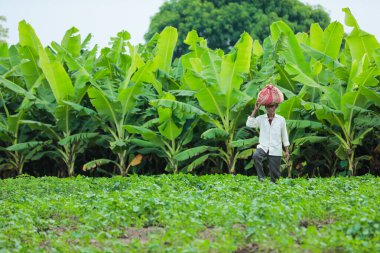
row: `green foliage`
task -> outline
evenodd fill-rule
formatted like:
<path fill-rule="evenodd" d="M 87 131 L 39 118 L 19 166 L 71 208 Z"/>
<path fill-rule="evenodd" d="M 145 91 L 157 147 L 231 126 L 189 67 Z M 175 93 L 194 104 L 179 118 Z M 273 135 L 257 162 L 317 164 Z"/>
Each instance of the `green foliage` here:
<path fill-rule="evenodd" d="M 380 61 L 380 45 L 374 36 L 362 30 L 348 9 L 344 9 L 347 25 L 353 28 L 350 34 L 343 34 L 343 25 L 338 22 L 328 24 L 311 24 L 309 33 L 296 33 L 292 21 L 276 21 L 267 26 L 270 35 L 263 40 L 253 40 L 248 32 L 239 33 L 240 39 L 236 42 L 220 33 L 218 38 L 230 44 L 224 51 L 210 48 L 205 38 L 198 36 L 206 33 L 204 29 L 190 31 L 184 40 L 174 27 L 167 26 L 144 45 L 132 46 L 129 41 L 131 35 L 126 31 L 119 32 L 110 40 L 110 46 L 100 49 L 96 46 L 88 49 L 89 36 L 82 40 L 78 30 L 74 27 L 65 32 L 61 43 L 53 42 L 47 47 L 43 46 L 31 25 L 22 20 L 19 24 L 20 42 L 13 46 L 0 41 L 0 168 L 3 176 L 26 173 L 40 173 L 40 168 L 48 165 L 49 175 L 74 175 L 82 167 L 85 173 L 96 175 L 139 173 L 159 174 L 165 171 L 200 173 L 228 172 L 233 173 L 251 173 L 253 164 L 250 158 L 258 141 L 258 131 L 243 127 L 260 89 L 269 82 L 273 83 L 285 94 L 285 99 L 276 112 L 286 118 L 290 141 L 291 162 L 282 164 L 282 174 L 288 177 L 350 175 L 361 174 L 366 172 L 379 173 L 376 169 L 380 160 L 378 144 L 380 95 L 379 91 Z M 306 18 L 310 13 L 299 4 L 286 6 L 291 2 L 257 1 L 245 7 L 246 1 L 173 1 L 163 6 L 185 3 L 196 13 L 211 7 L 207 15 L 213 14 L 214 7 L 232 17 L 230 11 L 239 10 L 239 20 L 244 21 L 244 14 L 250 7 L 264 10 L 272 16 L 273 7 L 279 14 L 283 9 Z M 178 39 L 187 45 L 188 52 L 173 60 L 173 56 Z M 214 22 L 217 18 L 210 18 L 208 22 Z M 203 19 L 201 15 L 193 24 Z M 228 12 L 222 6 L 230 6 Z M 260 21 L 266 22 L 263 16 Z"/>
<path fill-rule="evenodd" d="M 251 59 L 250 54 L 252 50 L 252 39 L 247 33 L 243 33 L 231 52 L 225 55 L 217 51 L 212 50 L 207 47 L 204 39 L 199 37 L 195 31 L 191 31 L 184 42 L 190 46 L 191 52 L 185 55 L 181 58 L 184 71 L 183 82 L 185 87 L 197 92 L 195 96 L 201 108 L 213 116 L 213 120 L 206 120 L 214 127 L 202 133 L 202 138 L 207 139 L 220 139 L 225 143 L 225 148 L 218 148 L 220 155 L 226 164 L 230 173 L 235 173 L 235 165 L 238 154 L 231 144 L 235 140 L 235 133 L 242 109 L 252 100 L 248 95 L 241 91 L 242 84 L 246 81 Z"/>
<path fill-rule="evenodd" d="M 184 41 L 188 32 L 192 30 L 196 30 L 200 36 L 205 38 L 209 47 L 213 49 L 219 48 L 226 52 L 232 48 L 243 32 L 247 32 L 255 39 L 262 41 L 270 34 L 269 28 L 272 23 L 279 20 L 284 20 L 295 32 L 308 32 L 311 24 L 316 22 L 320 23 L 323 28 L 327 26 L 330 20 L 329 16 L 320 6 L 312 7 L 304 4 L 297 0 L 276 1 L 272 0 L 249 1 L 247 0 L 217 1 L 211 0 L 204 1 L 198 0 L 194 1 L 188 0 L 172 0 L 164 3 L 160 8 L 159 12 L 152 17 L 149 29 L 145 36 L 146 41 L 150 39 L 157 33 L 167 26 L 173 26 L 179 30 L 179 42 Z M 181 43 L 177 47 L 175 55 L 179 56 L 187 52 L 187 46 Z"/>
<path fill-rule="evenodd" d="M 201 117 L 207 114 L 194 106 L 177 101 L 175 97 L 167 92 L 161 99 L 151 100 L 150 104 L 157 108 L 158 118 L 150 120 L 142 126 L 126 125 L 125 127 L 129 133 L 137 133 L 145 140 L 132 139 L 131 142 L 143 148 L 139 152 L 146 153 L 154 153 L 163 158 L 168 162 L 164 170 L 175 173 L 181 171 L 185 171 L 190 172 L 196 167 L 201 164 L 201 160 L 207 159 L 210 155 L 206 155 L 199 159 L 198 155 L 208 150 L 212 150 L 212 148 L 205 146 L 200 146 L 192 148 L 187 148 L 186 145 L 192 140 L 194 128 Z M 195 157 L 197 159 L 190 164 L 184 166 L 182 162 L 194 160 Z"/>
<path fill-rule="evenodd" d="M 77 251 L 106 252 L 236 252 L 254 248 L 258 251 L 295 252 L 336 252 L 379 252 L 380 218 L 378 213 L 380 184 L 378 177 L 367 176 L 352 178 L 310 179 L 280 179 L 277 185 L 267 181 L 259 182 L 256 177 L 221 175 L 195 176 L 180 174 L 151 177 L 139 176 L 105 178 L 90 178 L 81 176 L 63 179 L 51 177 L 35 178 L 23 175 L 15 179 L 0 180 L 0 240 L 3 252 L 43 252 L 47 251 L 72 252 Z"/>
<path fill-rule="evenodd" d="M 3 26 L 0 22 L 0 38 L 0 42 L 4 41 L 8 36 L 8 29 L 4 27 Z M 5 22 L 6 20 L 7 19 L 3 16 L 0 16 L 0 21 L 1 22 Z"/>

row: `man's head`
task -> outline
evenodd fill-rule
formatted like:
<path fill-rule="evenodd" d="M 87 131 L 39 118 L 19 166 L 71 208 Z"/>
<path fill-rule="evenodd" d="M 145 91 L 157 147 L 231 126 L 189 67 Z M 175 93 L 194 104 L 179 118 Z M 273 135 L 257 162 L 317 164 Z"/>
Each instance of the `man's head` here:
<path fill-rule="evenodd" d="M 265 105 L 265 108 L 268 114 L 273 114 L 278 106 L 278 104 L 274 103 L 270 103 L 272 104 Z"/>

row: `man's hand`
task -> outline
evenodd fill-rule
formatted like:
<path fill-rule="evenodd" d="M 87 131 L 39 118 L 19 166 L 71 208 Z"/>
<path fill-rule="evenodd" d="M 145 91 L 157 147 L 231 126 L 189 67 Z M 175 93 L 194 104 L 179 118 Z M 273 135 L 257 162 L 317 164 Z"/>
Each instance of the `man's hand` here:
<path fill-rule="evenodd" d="M 290 157 L 290 156 L 288 148 L 286 148 L 285 153 L 285 158 L 287 162 L 289 161 Z"/>
<path fill-rule="evenodd" d="M 255 117 L 257 111 L 261 105 L 262 104 L 257 101 L 255 105 L 254 110 L 252 112 L 250 116 L 253 117 Z"/>
<path fill-rule="evenodd" d="M 257 102 L 255 104 L 254 110 L 256 110 L 256 111 L 260 108 L 261 104 L 257 99 Z"/>

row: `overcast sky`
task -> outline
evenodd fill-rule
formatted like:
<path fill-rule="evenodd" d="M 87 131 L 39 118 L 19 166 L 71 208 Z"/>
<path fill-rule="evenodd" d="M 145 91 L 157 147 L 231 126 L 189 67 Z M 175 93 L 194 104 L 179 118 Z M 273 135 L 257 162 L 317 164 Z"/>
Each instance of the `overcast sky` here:
<path fill-rule="evenodd" d="M 131 40 L 132 44 L 144 43 L 143 35 L 148 31 L 150 19 L 159 9 L 159 7 L 166 0 L 51 0 L 0 0 L 0 16 L 4 16 L 8 19 L 3 25 L 9 29 L 9 35 L 8 42 L 14 44 L 18 42 L 18 22 L 24 19 L 33 26 L 43 45 L 47 45 L 54 41 L 60 42 L 66 30 L 74 26 L 78 28 L 83 38 L 90 32 L 93 36 L 91 45 L 97 44 L 101 47 L 107 46 L 109 40 L 111 36 L 115 36 L 120 30 L 127 30 L 132 36 Z M 344 13 L 340 10 L 344 7 L 349 7 L 356 18 L 361 28 L 366 31 L 373 34 L 380 40 L 379 16 L 380 4 L 380 0 L 303 0 L 301 1 L 313 5 L 321 4 L 330 15 L 332 21 L 336 20 L 344 24 Z"/>

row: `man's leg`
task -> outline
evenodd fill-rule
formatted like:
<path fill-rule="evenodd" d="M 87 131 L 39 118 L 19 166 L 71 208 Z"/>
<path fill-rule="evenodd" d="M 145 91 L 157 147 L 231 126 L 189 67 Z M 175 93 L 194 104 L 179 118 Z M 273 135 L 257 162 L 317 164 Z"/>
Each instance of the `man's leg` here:
<path fill-rule="evenodd" d="M 280 175 L 280 174 L 281 156 L 268 156 L 269 164 L 269 171 L 270 177 L 272 182 L 276 182 L 279 179 Z"/>
<path fill-rule="evenodd" d="M 264 180 L 265 176 L 263 169 L 262 159 L 263 161 L 263 159 L 266 155 L 265 151 L 259 148 L 258 147 L 252 157 L 254 161 L 254 165 L 258 175 L 258 179 L 261 181 Z"/>

